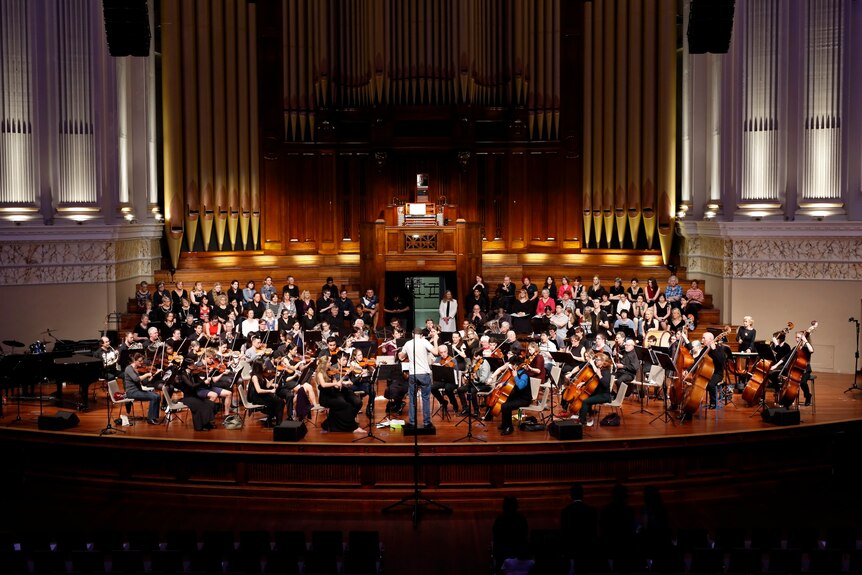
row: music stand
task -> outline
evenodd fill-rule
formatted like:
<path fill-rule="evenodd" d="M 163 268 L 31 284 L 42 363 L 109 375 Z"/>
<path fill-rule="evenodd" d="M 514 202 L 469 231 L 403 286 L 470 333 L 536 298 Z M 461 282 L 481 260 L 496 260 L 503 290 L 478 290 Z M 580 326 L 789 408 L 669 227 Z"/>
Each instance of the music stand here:
<path fill-rule="evenodd" d="M 317 330 L 308 330 L 303 333 L 304 345 L 307 346 L 314 344 L 316 349 L 320 349 L 320 344 L 322 340 L 322 335 L 321 331 Z"/>
<path fill-rule="evenodd" d="M 657 351 L 653 348 L 649 350 L 654 361 L 653 365 L 659 365 L 664 369 L 665 375 L 664 381 L 662 385 L 663 393 L 663 412 L 652 419 L 650 423 L 662 418 L 665 423 L 670 422 L 675 426 L 676 424 L 669 412 L 669 395 L 667 391 L 667 381 L 671 372 L 675 372 L 675 366 L 669 354 Z"/>
<path fill-rule="evenodd" d="M 376 372 L 375 386 L 378 381 L 382 380 L 389 381 L 402 378 L 403 370 L 401 363 L 395 363 L 393 364 L 383 364 L 378 366 Z M 390 410 L 387 410 L 385 416 L 375 424 L 382 427 L 384 426 L 384 422 L 391 421 Z M 393 399 L 389 398 L 388 402 L 391 403 Z"/>
<path fill-rule="evenodd" d="M 754 346 L 760 358 L 769 362 L 771 367 L 776 361 L 776 357 L 772 348 L 767 342 L 755 342 Z M 766 410 L 766 396 L 767 388 L 769 385 L 769 374 L 767 370 L 766 380 L 760 384 L 763 388 L 760 392 L 760 400 L 757 407 L 750 417 L 752 417 Z"/>
<path fill-rule="evenodd" d="M 641 379 L 640 381 L 641 389 L 639 393 L 640 405 L 640 409 L 631 413 L 645 413 L 651 415 L 656 415 L 644 408 L 644 398 L 647 392 L 643 391 L 646 384 L 644 381 L 645 376 L 644 371 L 644 363 L 651 361 L 650 348 L 635 346 L 634 350 L 638 358 L 639 364 L 640 364 L 638 370 L 640 373 Z"/>
<path fill-rule="evenodd" d="M 368 427 L 367 434 L 352 440 L 352 443 L 367 439 L 372 439 L 383 443 L 387 442 L 380 437 L 376 437 L 373 432 L 375 426 L 374 415 L 374 410 L 376 383 L 378 379 L 377 375 L 382 366 L 377 366 L 371 376 L 371 384 L 369 387 L 369 397 L 368 399 L 370 408 L 368 420 Z M 371 343 L 369 342 L 359 342 L 362 343 Z"/>
<path fill-rule="evenodd" d="M 432 389 L 435 382 L 442 382 L 447 384 L 451 384 L 457 387 L 457 383 L 455 377 L 455 369 L 452 367 L 437 365 L 431 365 L 432 375 Z M 442 410 L 441 416 L 442 420 L 449 420 L 450 418 L 448 408 L 441 404 L 432 416 Z"/>
<path fill-rule="evenodd" d="M 442 331 L 438 333 L 438 344 L 450 343 L 452 340 L 452 332 L 446 332 Z"/>
<path fill-rule="evenodd" d="M 472 374 L 467 376 L 467 382 L 468 390 L 464 395 L 465 398 L 468 404 L 466 407 L 467 411 L 467 415 L 457 422 L 455 428 L 466 420 L 468 426 L 466 435 L 452 441 L 453 442 L 477 440 L 483 442 L 487 442 L 487 440 L 481 437 L 474 436 L 472 432 L 473 420 L 473 412 L 470 400 L 472 395 L 478 393 Z M 484 428 L 488 427 L 479 418 L 478 423 Z"/>
<path fill-rule="evenodd" d="M 575 365 L 576 363 L 575 358 L 568 352 L 563 352 L 557 351 L 555 352 L 550 352 L 551 357 L 553 358 L 556 363 L 561 364 Z"/>
<path fill-rule="evenodd" d="M 354 349 L 358 350 L 362 352 L 364 358 L 368 359 L 374 347 L 374 343 L 370 341 L 354 341 L 353 344 Z"/>

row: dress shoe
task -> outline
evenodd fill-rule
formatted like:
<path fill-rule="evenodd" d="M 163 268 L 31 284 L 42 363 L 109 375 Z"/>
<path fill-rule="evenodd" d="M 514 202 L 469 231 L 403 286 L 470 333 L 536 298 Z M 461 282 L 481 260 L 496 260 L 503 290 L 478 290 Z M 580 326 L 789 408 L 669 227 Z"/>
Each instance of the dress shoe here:
<path fill-rule="evenodd" d="M 512 434 L 514 430 L 513 427 L 506 427 L 501 431 L 501 435 L 508 435 Z"/>
<path fill-rule="evenodd" d="M 806 398 L 804 404 L 804 406 L 811 406 L 811 398 Z"/>
<path fill-rule="evenodd" d="M 709 404 L 706 408 L 706 409 L 711 410 L 715 410 L 716 408 L 716 404 Z"/>
<path fill-rule="evenodd" d="M 468 409 L 464 409 L 459 412 L 458 411 L 458 416 L 465 417 L 469 415 L 470 414 L 470 410 Z"/>
<path fill-rule="evenodd" d="M 431 423 L 430 423 L 423 425 L 424 429 L 433 429 L 434 427 L 435 426 Z"/>
<path fill-rule="evenodd" d="M 147 419 L 147 423 L 151 425 L 159 425 L 159 421 L 158 421 L 154 419 Z"/>

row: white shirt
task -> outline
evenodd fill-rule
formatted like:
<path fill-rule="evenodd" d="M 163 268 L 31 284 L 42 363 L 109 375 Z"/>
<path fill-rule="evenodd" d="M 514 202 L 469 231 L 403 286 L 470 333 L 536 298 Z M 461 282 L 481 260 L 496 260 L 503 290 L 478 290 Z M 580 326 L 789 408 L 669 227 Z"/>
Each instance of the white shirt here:
<path fill-rule="evenodd" d="M 440 322 L 440 327 L 441 331 L 450 332 L 454 332 L 457 328 L 457 323 L 456 321 L 458 306 L 456 299 L 448 300 L 445 299 L 441 301 L 439 308 Z M 447 320 L 443 318 L 447 317 L 452 318 Z M 449 309 L 447 315 L 447 304 Z"/>
<path fill-rule="evenodd" d="M 431 370 L 428 358 L 428 354 L 433 354 L 436 348 L 427 340 L 415 334 L 413 340 L 409 341 L 403 346 L 402 351 L 407 357 L 407 361 L 402 364 L 407 366 L 409 372 L 414 375 L 431 374 Z"/>

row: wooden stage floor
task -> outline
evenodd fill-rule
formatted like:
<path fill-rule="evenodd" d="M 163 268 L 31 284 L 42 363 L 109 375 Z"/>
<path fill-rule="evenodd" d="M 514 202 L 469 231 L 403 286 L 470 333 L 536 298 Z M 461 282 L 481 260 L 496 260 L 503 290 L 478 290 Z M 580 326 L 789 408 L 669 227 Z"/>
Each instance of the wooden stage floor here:
<path fill-rule="evenodd" d="M 623 422 L 619 427 L 604 427 L 597 425 L 585 428 L 584 441 L 628 441 L 709 434 L 752 432 L 774 429 L 775 425 L 763 421 L 757 407 L 745 406 L 739 394 L 734 395 L 732 401 L 714 411 L 702 411 L 690 421 L 669 423 L 659 416 L 663 413 L 663 402 L 656 400 L 644 400 L 643 406 L 634 394 L 622 404 Z M 135 421 L 135 425 L 118 428 L 123 432 L 104 436 L 106 441 L 119 437 L 170 441 L 175 440 L 208 442 L 273 442 L 273 429 L 264 428 L 257 415 L 250 414 L 243 429 L 228 430 L 221 427 L 222 415 L 218 414 L 215 429 L 207 432 L 195 432 L 191 425 L 189 416 L 183 415 L 185 422 L 175 421 L 169 425 L 152 426 L 141 420 Z M 814 386 L 814 401 L 811 407 L 800 407 L 801 427 L 862 418 L 862 389 L 846 391 L 853 385 L 853 375 L 819 373 Z M 413 437 L 404 435 L 401 430 L 375 426 L 373 433 L 380 441 L 368 438 L 366 433 L 328 433 L 318 427 L 325 417 L 322 413 L 316 424 L 309 424 L 307 434 L 301 443 L 344 446 L 351 444 L 365 448 L 409 447 L 413 445 Z M 0 427 L 12 427 L 24 430 L 37 430 L 40 412 L 47 415 L 75 409 L 55 406 L 52 402 L 21 401 L 20 408 L 13 398 L 4 407 Z M 473 420 L 473 437 L 498 446 L 523 443 L 558 442 L 546 432 L 527 432 L 518 430 L 504 437 L 497 428 L 498 421 L 485 423 L 485 427 Z M 433 418 L 437 435 L 424 435 L 419 438 L 421 444 L 438 446 L 469 443 L 476 447 L 481 441 L 459 440 L 467 435 L 469 423 L 456 415 L 445 421 L 438 415 Z M 106 395 L 99 389 L 88 413 L 77 412 L 81 424 L 61 433 L 72 434 L 98 435 L 107 427 Z M 376 403 L 376 421 L 383 419 L 386 402 L 379 398 Z M 357 421 L 367 431 L 369 420 L 362 412 Z M 73 397 L 76 389 L 64 389 L 64 398 Z M 50 388 L 46 385 L 43 393 L 50 394 Z M 119 409 L 114 408 L 114 417 L 118 417 Z M 432 408 L 437 409 L 436 401 L 432 399 Z M 407 410 L 406 406 L 402 418 L 406 420 Z M 856 379 L 862 387 L 862 376 Z M 768 405 L 773 405 L 770 392 Z"/>

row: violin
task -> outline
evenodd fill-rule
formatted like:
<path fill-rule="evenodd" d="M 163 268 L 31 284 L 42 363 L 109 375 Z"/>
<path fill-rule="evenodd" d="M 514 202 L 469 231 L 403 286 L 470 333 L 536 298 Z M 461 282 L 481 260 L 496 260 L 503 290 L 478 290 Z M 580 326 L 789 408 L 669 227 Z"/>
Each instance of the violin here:
<path fill-rule="evenodd" d="M 444 360 L 442 360 L 439 364 L 440 366 L 447 367 L 455 367 L 455 363 L 454 359 L 450 356 L 449 356 Z"/>
<path fill-rule="evenodd" d="M 778 402 L 784 407 L 790 407 L 797 399 L 802 379 L 809 366 L 811 353 L 803 342 L 806 340 L 800 340 L 786 362 L 787 372 L 780 392 Z M 807 335 L 814 331 L 818 326 L 818 321 L 812 321 L 810 327 L 804 332 Z"/>

